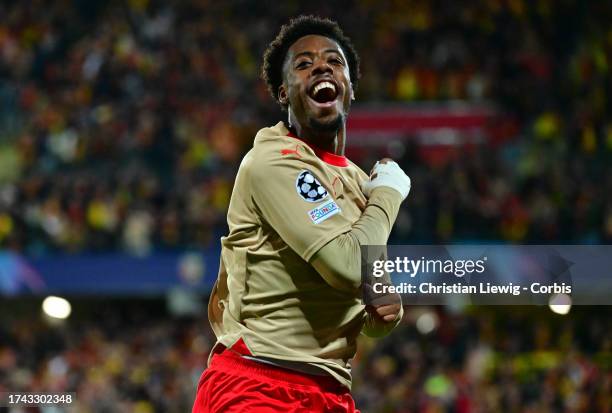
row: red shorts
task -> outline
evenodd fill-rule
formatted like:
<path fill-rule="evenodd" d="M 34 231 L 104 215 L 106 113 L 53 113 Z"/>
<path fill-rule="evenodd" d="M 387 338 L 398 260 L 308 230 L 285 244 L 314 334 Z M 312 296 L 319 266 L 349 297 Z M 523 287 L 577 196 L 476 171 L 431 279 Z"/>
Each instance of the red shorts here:
<path fill-rule="evenodd" d="M 219 354 L 214 355 L 209 366 L 201 376 L 192 413 L 220 413 L 243 412 L 268 413 L 344 412 L 359 413 L 349 390 L 331 377 L 309 375 L 268 365 L 243 358 L 232 351 L 226 350 Z"/>

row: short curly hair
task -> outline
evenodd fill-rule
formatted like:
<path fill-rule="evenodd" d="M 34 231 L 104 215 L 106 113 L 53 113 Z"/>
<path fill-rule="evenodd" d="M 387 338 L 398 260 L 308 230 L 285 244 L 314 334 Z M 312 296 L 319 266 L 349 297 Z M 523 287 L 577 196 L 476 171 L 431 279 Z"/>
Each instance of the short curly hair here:
<path fill-rule="evenodd" d="M 311 15 L 301 15 L 282 26 L 280 32 L 264 52 L 261 77 L 266 83 L 269 91 L 273 98 L 278 101 L 278 90 L 283 81 L 283 67 L 288 50 L 297 40 L 307 35 L 319 35 L 327 37 L 335 41 L 339 44 L 347 58 L 352 86 L 356 89 L 360 74 L 359 66 L 360 62 L 359 57 L 351 41 L 342 31 L 338 24 L 332 20 Z M 285 109 L 285 105 L 280 104 Z"/>

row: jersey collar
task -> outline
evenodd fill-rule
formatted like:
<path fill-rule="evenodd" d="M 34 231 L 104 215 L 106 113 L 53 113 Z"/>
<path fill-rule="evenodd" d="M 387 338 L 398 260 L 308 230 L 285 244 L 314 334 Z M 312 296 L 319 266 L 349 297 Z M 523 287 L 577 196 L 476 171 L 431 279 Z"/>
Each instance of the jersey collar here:
<path fill-rule="evenodd" d="M 349 166 L 348 159 L 344 156 L 335 154 L 321 149 L 313 145 L 297 136 L 290 131 L 286 135 L 292 138 L 297 139 L 309 146 L 315 153 L 320 159 L 329 164 L 334 166 L 345 167 Z"/>

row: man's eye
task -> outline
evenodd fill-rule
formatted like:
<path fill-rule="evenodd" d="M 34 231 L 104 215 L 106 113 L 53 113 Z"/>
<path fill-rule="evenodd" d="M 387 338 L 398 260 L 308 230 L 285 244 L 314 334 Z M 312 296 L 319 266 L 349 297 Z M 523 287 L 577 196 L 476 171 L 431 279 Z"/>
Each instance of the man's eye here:
<path fill-rule="evenodd" d="M 335 64 L 342 65 L 344 64 L 342 60 L 339 58 L 332 58 L 331 61 L 331 63 Z"/>
<path fill-rule="evenodd" d="M 305 61 L 301 61 L 296 64 L 296 68 L 300 69 L 303 68 L 307 67 L 310 63 L 311 62 Z"/>

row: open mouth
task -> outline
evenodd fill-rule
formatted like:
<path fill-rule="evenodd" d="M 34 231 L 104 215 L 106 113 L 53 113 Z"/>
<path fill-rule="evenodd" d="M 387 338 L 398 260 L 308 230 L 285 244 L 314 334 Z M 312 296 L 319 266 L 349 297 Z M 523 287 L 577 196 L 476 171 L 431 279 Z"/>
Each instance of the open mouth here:
<path fill-rule="evenodd" d="M 308 96 L 320 106 L 331 106 L 336 100 L 338 93 L 335 85 L 331 82 L 327 81 L 323 81 L 315 85 L 311 90 Z"/>

